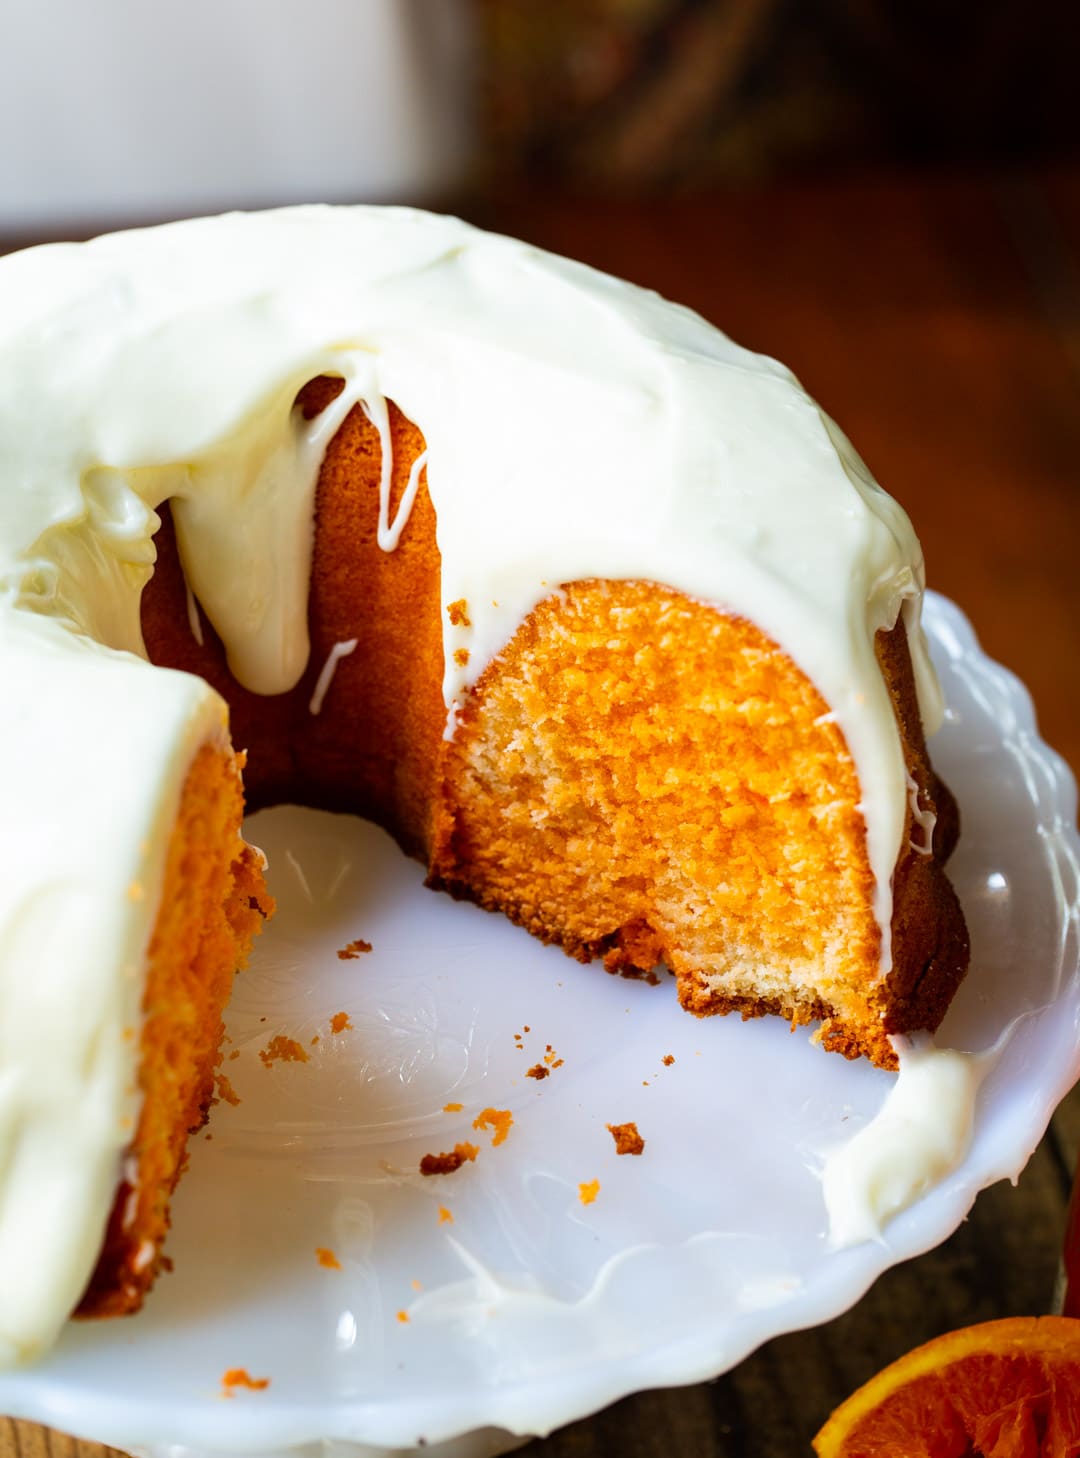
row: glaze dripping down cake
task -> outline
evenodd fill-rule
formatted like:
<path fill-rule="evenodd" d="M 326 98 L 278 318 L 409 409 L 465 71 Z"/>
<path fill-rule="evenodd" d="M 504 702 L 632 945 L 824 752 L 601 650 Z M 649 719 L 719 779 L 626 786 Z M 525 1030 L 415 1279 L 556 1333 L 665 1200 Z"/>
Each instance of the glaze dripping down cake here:
<path fill-rule="evenodd" d="M 50 1342 L 67 1316 L 136 1310 L 156 1274 L 187 1135 L 206 1116 L 231 978 L 271 908 L 258 855 L 240 839 L 241 770 L 252 805 L 292 799 L 373 817 L 427 865 L 430 883 L 504 914 L 577 958 L 633 975 L 666 964 L 691 1012 L 779 1013 L 794 1024 L 816 1022 L 825 1047 L 892 1067 L 891 1034 L 936 1027 L 967 965 L 965 925 L 944 872 L 956 817 L 924 749 L 942 709 L 920 626 L 923 559 L 906 515 L 873 481 L 846 439 L 781 365 L 743 350 L 691 312 L 587 268 L 449 219 L 402 210 L 305 208 L 199 221 L 28 251 L 0 261 L 0 772 L 0 1038 L 0 1362 L 27 1359 Z"/>

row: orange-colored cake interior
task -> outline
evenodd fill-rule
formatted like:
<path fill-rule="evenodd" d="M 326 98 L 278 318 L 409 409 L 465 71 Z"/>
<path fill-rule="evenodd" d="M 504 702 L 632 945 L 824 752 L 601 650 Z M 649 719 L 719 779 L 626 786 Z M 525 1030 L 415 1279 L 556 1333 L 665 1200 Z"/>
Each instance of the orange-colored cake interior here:
<path fill-rule="evenodd" d="M 821 1019 L 826 1046 L 887 1065 L 895 1063 L 888 1033 L 937 1023 L 957 980 L 966 948 L 951 934 L 954 907 L 930 858 L 908 851 L 897 909 L 914 934 L 898 938 L 893 976 L 879 983 L 881 939 L 874 912 L 857 776 L 840 731 L 811 682 L 755 626 L 652 584 L 583 582 L 540 605 L 480 684 L 447 751 L 441 836 L 432 856 L 434 882 L 500 911 L 584 961 L 600 955 L 610 971 L 645 971 L 662 961 L 676 974 L 683 1006 L 697 1013 L 779 1013 L 795 1025 Z M 903 628 L 879 639 L 879 657 L 894 656 L 898 695 L 912 720 L 908 753 L 913 779 L 932 785 L 915 706 Z"/>
<path fill-rule="evenodd" d="M 140 1039 L 139 1076 L 140 1112 L 124 1177 L 119 1186 L 98 1264 L 78 1311 L 82 1316 L 109 1316 L 136 1310 L 164 1262 L 163 1244 L 169 1225 L 169 1200 L 184 1166 L 188 1136 L 204 1124 L 213 1096 L 224 1028 L 222 1017 L 236 969 L 245 964 L 253 938 L 274 906 L 264 887 L 258 855 L 239 838 L 243 801 L 238 758 L 226 745 L 206 744 L 199 750 L 186 778 L 169 847 L 160 908 L 149 948 L 141 1030 L 132 1028 L 129 1036 Z"/>

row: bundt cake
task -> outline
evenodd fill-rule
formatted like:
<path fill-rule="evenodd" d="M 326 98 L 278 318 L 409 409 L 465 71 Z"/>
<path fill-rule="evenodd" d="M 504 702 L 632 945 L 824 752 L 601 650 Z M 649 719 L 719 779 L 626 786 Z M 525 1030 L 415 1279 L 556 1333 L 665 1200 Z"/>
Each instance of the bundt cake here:
<path fill-rule="evenodd" d="M 250 804 L 293 799 L 372 816 L 427 865 L 430 883 L 504 914 L 580 959 L 641 976 L 666 963 L 691 1012 L 779 1013 L 794 1024 L 818 1020 L 824 1046 L 892 1067 L 891 1033 L 936 1027 L 967 963 L 963 918 L 942 870 L 956 819 L 923 745 L 941 710 L 920 626 L 923 561 L 909 522 L 790 374 L 655 295 L 457 221 L 404 210 L 306 208 L 193 222 L 22 252 L 0 262 L 0 1007 L 0 1362 L 40 1351 L 68 1315 L 135 1310 L 161 1264 L 169 1196 L 210 1099 L 230 981 L 270 905 L 259 856 L 240 839 L 242 760 Z"/>

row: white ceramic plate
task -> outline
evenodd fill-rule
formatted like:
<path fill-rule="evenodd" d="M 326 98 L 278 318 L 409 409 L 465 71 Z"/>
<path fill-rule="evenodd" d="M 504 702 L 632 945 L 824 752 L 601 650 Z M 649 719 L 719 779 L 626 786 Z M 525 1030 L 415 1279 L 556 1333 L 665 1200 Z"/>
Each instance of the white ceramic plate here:
<path fill-rule="evenodd" d="M 1037 739 L 1028 695 L 1014 677 L 985 659 L 959 610 L 931 596 L 927 625 L 951 709 L 933 754 L 960 801 L 965 832 L 952 869 L 973 932 L 973 966 L 938 1040 L 970 1051 L 985 1048 L 1018 1019 L 1004 1055 L 980 1091 L 974 1142 L 961 1169 L 888 1226 L 883 1242 L 831 1252 L 818 1176 L 820 1150 L 864 1124 L 881 1105 L 893 1076 L 822 1053 L 779 1021 L 693 1020 L 678 1009 L 670 980 L 654 988 L 581 967 L 497 918 L 422 889 L 422 874 L 380 831 L 352 819 L 286 809 L 255 817 L 250 832 L 267 849 L 280 910 L 238 986 L 228 1018 L 234 1056 L 224 1066 L 241 1103 L 218 1105 L 179 1193 L 169 1250 L 176 1264 L 136 1319 L 70 1327 L 55 1354 L 34 1369 L 0 1377 L 0 1410 L 130 1449 L 266 1452 L 309 1444 L 367 1454 L 425 1444 L 461 1455 L 506 1451 L 515 1435 L 543 1433 L 638 1389 L 712 1378 L 772 1336 L 827 1320 L 849 1307 L 884 1269 L 947 1238 L 985 1185 L 1019 1173 L 1080 1068 L 1076 790 L 1062 762 Z M 468 1139 L 481 1152 L 455 1174 L 422 1178 L 419 1160 Z M 617 1157 L 606 1124 L 635 1121 L 646 1144 L 642 1157 Z M 263 1065 L 258 1055 L 279 1033 L 300 1041 L 309 1061 Z M 486 1106 L 512 1111 L 513 1127 L 499 1148 L 472 1121 Z M 223 1396 L 224 1371 L 241 1367 L 270 1386 Z M 374 951 L 344 962 L 336 952 L 357 937 Z M 542 1081 L 525 1075 L 547 1055 L 554 1065 Z M 316 1248 L 331 1249 L 342 1269 L 320 1266 Z M 595 1201 L 583 1205 L 578 1186 L 599 1180 Z M 342 1010 L 352 1027 L 334 1036 L 329 1019 Z"/>

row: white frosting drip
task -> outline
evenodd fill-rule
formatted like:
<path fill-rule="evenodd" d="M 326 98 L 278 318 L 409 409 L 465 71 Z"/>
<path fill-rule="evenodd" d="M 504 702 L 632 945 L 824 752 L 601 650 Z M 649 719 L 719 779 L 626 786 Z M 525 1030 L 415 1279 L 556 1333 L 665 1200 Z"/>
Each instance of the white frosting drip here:
<path fill-rule="evenodd" d="M 977 1089 L 988 1067 L 986 1057 L 935 1047 L 931 1037 L 893 1038 L 900 1070 L 880 1112 L 850 1140 L 828 1153 L 823 1170 L 823 1190 L 829 1221 L 829 1244 L 834 1248 L 842 1248 L 881 1237 L 883 1225 L 960 1165 L 970 1145 Z"/>
<path fill-rule="evenodd" d="M 333 681 L 338 664 L 342 658 L 349 656 L 355 651 L 359 640 L 353 639 L 336 643 L 331 649 L 320 673 L 309 706 L 309 712 L 314 716 L 320 715 L 325 697 Z"/>
<path fill-rule="evenodd" d="M 887 969 L 892 873 L 904 831 L 907 791 L 898 731 L 874 655 L 874 634 L 905 614 L 925 722 L 934 729 L 941 707 L 918 623 L 924 564 L 905 513 L 877 487 L 846 439 L 781 365 L 740 348 L 691 312 L 587 268 L 451 220 L 403 210 L 307 208 L 199 221 L 20 253 L 0 261 L 0 665 L 7 709 L 0 719 L 0 1040 L 0 1361 L 30 1354 L 52 1338 L 89 1273 L 135 1114 L 134 1061 L 144 952 L 156 912 L 165 844 L 191 755 L 209 735 L 224 733 L 224 705 L 203 683 L 144 663 L 138 602 L 155 560 L 156 507 L 171 498 L 182 567 L 241 684 L 265 695 L 292 688 L 308 663 L 307 610 L 314 492 L 324 448 L 349 410 L 362 401 L 387 447 L 389 399 L 423 430 L 443 573 L 443 605 L 466 602 L 468 622 L 444 620 L 448 727 L 471 685 L 533 607 L 565 581 L 594 577 L 651 579 L 754 620 L 815 682 L 840 725 L 858 770 Z M 389 520 L 390 450 L 383 449 L 379 545 L 395 546 L 420 483 L 418 462 L 393 523 Z M 343 378 L 343 392 L 312 422 L 293 406 L 299 388 L 319 374 Z"/>
<path fill-rule="evenodd" d="M 905 771 L 910 813 L 912 822 L 919 827 L 922 837 L 920 844 L 909 838 L 909 846 L 918 854 L 930 857 L 933 853 L 933 838 L 937 820 L 935 812 L 930 809 L 923 809 L 920 804 L 919 786 L 909 772 Z"/>
<path fill-rule="evenodd" d="M 420 483 L 420 476 L 427 463 L 427 450 L 421 451 L 412 464 L 406 488 L 392 524 L 389 519 L 389 514 L 393 465 L 393 449 L 387 400 L 377 393 L 371 401 L 362 399 L 359 403 L 366 417 L 378 432 L 380 439 L 380 483 L 377 540 L 381 550 L 388 552 L 396 549 L 403 531 L 408 522 Z"/>
<path fill-rule="evenodd" d="M 393 522 L 388 525 L 389 493 L 384 496 L 380 493 L 380 512 L 378 528 L 378 544 L 383 551 L 393 551 L 398 546 L 402 532 L 407 524 L 419 489 L 421 475 L 427 463 L 427 454 L 426 450 L 418 455 L 412 464 L 407 484 Z"/>
<path fill-rule="evenodd" d="M 196 597 L 189 584 L 185 584 L 187 617 L 191 633 L 198 646 L 202 647 L 204 643 L 204 636 Z"/>
<path fill-rule="evenodd" d="M 139 1246 L 132 1263 L 135 1272 L 140 1272 L 153 1261 L 156 1254 L 156 1248 L 153 1242 L 145 1239 Z"/>
<path fill-rule="evenodd" d="M 127 1231 L 133 1225 L 138 1213 L 139 1193 L 139 1174 L 138 1161 L 131 1155 L 124 1157 L 122 1164 L 122 1178 L 129 1188 L 128 1194 L 125 1201 L 121 1219 L 122 1230 Z"/>

